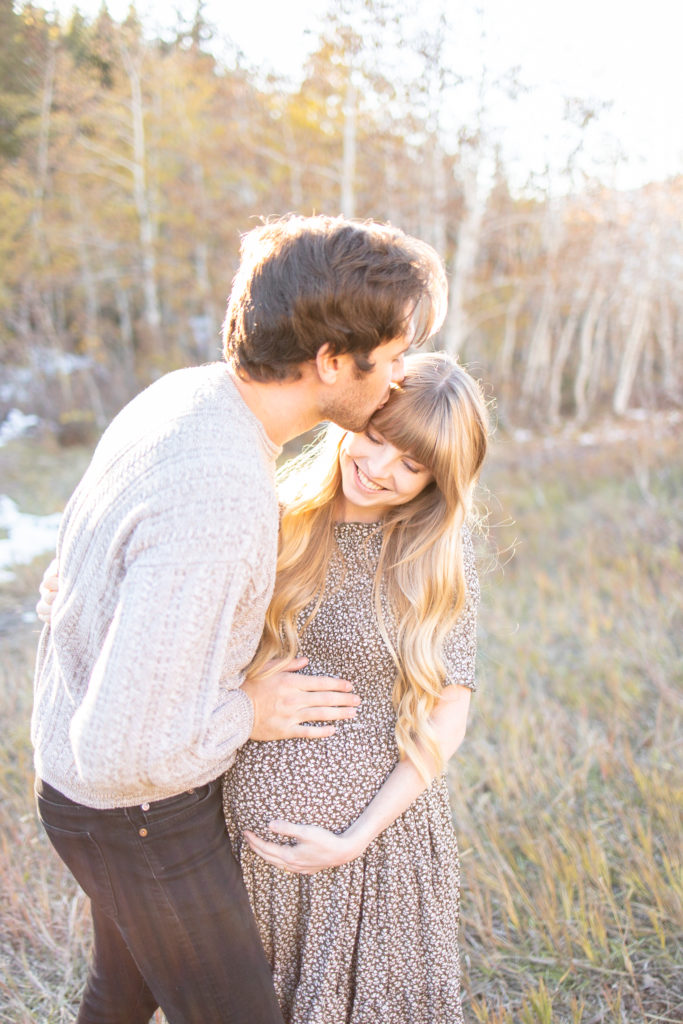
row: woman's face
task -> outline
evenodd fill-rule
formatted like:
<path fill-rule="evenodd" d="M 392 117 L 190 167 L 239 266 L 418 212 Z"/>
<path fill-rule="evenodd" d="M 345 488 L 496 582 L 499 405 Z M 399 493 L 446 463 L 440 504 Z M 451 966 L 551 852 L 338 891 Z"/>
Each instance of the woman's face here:
<path fill-rule="evenodd" d="M 388 442 L 370 423 L 363 433 L 347 433 L 340 450 L 340 463 L 344 504 L 342 517 L 346 521 L 360 521 L 371 522 L 379 520 L 389 507 L 407 503 L 419 494 L 433 479 L 431 471 L 414 459 L 409 453 L 401 451 Z"/>

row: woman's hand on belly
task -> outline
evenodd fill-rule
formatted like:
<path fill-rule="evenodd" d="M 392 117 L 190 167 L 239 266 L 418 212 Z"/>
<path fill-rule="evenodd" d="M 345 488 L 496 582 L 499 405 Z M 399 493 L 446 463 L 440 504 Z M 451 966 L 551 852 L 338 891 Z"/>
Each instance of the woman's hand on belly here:
<path fill-rule="evenodd" d="M 307 874 L 311 874 L 326 868 L 335 867 L 353 860 L 363 852 L 365 848 L 357 838 L 347 832 L 340 835 L 319 826 L 311 825 L 298 825 L 284 820 L 275 820 L 270 823 L 269 828 L 273 833 L 296 840 L 295 845 L 284 845 L 264 840 L 249 830 L 244 830 L 244 836 L 251 849 L 270 864 L 288 871 Z"/>

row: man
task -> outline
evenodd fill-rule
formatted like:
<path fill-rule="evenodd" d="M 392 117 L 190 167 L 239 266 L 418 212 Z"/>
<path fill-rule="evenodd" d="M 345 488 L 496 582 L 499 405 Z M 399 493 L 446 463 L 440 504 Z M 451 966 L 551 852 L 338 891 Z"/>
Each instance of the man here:
<path fill-rule="evenodd" d="M 58 545 L 60 591 L 39 649 L 32 733 L 35 748 L 39 813 L 50 840 L 91 900 L 95 941 L 78 1024 L 144 1024 L 159 1005 L 172 1024 L 274 1024 L 281 1021 L 268 969 L 221 818 L 220 777 L 246 739 L 323 738 L 335 727 L 304 725 L 352 717 L 357 701 L 347 681 L 299 675 L 300 660 L 256 678 L 244 677 L 257 646 L 273 584 L 277 541 L 277 505 L 273 478 L 275 458 L 284 442 L 325 419 L 359 430 L 401 377 L 403 351 L 431 335 L 442 321 L 445 291 L 442 268 L 433 250 L 391 228 L 320 217 L 284 219 L 248 233 L 225 317 L 224 344 L 226 362 L 170 373 L 137 397 L 112 421 L 65 512 Z"/>

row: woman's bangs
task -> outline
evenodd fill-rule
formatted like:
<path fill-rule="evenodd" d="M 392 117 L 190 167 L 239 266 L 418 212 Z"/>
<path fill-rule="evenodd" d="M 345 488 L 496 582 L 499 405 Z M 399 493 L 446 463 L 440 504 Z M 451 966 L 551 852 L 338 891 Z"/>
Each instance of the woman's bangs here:
<path fill-rule="evenodd" d="M 401 451 L 411 456 L 419 463 L 434 472 L 438 462 L 440 432 L 439 427 L 441 418 L 434 394 L 430 396 L 426 389 L 415 390 L 408 388 L 403 388 L 399 385 L 392 393 L 387 404 L 372 416 L 371 423 L 388 442 Z"/>

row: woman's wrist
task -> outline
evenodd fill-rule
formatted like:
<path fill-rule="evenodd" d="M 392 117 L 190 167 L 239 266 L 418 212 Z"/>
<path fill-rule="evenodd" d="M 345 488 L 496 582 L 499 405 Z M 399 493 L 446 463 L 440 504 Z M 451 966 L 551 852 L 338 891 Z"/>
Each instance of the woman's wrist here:
<path fill-rule="evenodd" d="M 362 855 L 376 836 L 367 824 L 363 822 L 361 817 L 351 824 L 343 834 L 343 838 L 349 852 L 348 861 L 352 860 Z"/>

